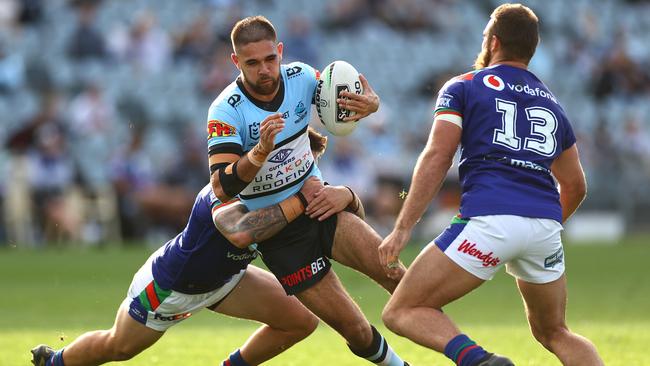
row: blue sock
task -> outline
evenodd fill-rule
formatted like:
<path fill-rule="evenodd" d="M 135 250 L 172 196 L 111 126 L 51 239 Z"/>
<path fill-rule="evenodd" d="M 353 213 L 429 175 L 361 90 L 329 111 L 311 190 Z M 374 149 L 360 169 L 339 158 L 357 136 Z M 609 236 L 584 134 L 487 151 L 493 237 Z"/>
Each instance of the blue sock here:
<path fill-rule="evenodd" d="M 56 351 L 56 353 L 46 362 L 46 366 L 64 366 L 63 355 L 64 348 L 60 350 Z"/>
<path fill-rule="evenodd" d="M 455 363 L 459 366 L 474 366 L 485 357 L 488 353 L 481 347 L 464 334 L 460 334 L 449 341 L 444 350 L 444 354 Z"/>
<path fill-rule="evenodd" d="M 240 350 L 238 349 L 230 355 L 228 359 L 225 360 L 222 364 L 222 366 L 251 366 L 242 358 Z"/>

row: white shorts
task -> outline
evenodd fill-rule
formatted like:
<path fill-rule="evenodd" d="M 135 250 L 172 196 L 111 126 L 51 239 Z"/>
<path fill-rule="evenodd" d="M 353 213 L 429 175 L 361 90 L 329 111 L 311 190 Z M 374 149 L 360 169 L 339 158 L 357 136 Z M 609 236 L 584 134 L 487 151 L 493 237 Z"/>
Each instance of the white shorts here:
<path fill-rule="evenodd" d="M 135 320 L 154 330 L 163 332 L 172 326 L 186 319 L 193 314 L 224 299 L 235 287 L 245 274 L 245 269 L 233 276 L 231 280 L 218 289 L 202 294 L 186 294 L 161 288 L 154 280 L 152 272 L 152 261 L 156 253 L 153 254 L 134 276 L 126 297 L 121 306 L 126 308 L 130 316 Z"/>
<path fill-rule="evenodd" d="M 517 278 L 527 282 L 541 284 L 551 282 L 561 277 L 565 270 L 563 249 L 561 238 L 562 225 L 555 220 L 523 217 L 510 215 L 491 215 L 468 218 L 455 217 L 449 227 L 430 244 L 434 243 L 453 261 L 467 271 L 484 280 L 491 280 L 501 266 L 505 263 L 507 272 Z"/>

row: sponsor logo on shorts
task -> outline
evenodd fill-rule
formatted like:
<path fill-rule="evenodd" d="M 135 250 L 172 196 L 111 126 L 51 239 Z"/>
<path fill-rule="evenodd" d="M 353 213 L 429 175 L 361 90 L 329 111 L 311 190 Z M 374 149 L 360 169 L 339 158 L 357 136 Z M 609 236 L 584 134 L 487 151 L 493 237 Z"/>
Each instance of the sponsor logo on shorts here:
<path fill-rule="evenodd" d="M 158 313 L 154 313 L 153 319 L 157 320 L 166 321 L 175 321 L 185 319 L 193 315 L 189 312 L 186 313 L 179 314 L 168 316 L 164 316 Z"/>
<path fill-rule="evenodd" d="M 319 272 L 326 268 L 326 263 L 323 257 L 320 257 L 310 264 L 300 268 L 295 272 L 285 276 L 280 279 L 282 284 L 288 287 L 292 287 L 301 283 L 311 278 Z"/>
<path fill-rule="evenodd" d="M 492 251 L 488 253 L 484 253 L 480 250 L 476 248 L 476 243 L 472 243 L 465 239 L 460 245 L 457 250 L 463 253 L 474 257 L 482 261 L 484 267 L 497 266 L 500 262 L 500 258 L 493 256 L 494 253 Z"/>
<path fill-rule="evenodd" d="M 221 137 L 225 137 L 234 136 L 236 133 L 236 128 L 229 124 L 225 122 L 217 120 L 209 120 L 207 130 L 208 134 L 208 138 Z"/>
<path fill-rule="evenodd" d="M 545 258 L 544 263 L 544 267 L 547 268 L 551 268 L 555 266 L 555 265 L 563 262 L 563 250 L 561 247 L 560 249 L 551 255 Z"/>
<path fill-rule="evenodd" d="M 250 260 L 255 259 L 257 255 L 257 253 L 255 252 L 239 254 L 234 254 L 230 252 L 227 253 L 227 258 L 235 261 Z"/>

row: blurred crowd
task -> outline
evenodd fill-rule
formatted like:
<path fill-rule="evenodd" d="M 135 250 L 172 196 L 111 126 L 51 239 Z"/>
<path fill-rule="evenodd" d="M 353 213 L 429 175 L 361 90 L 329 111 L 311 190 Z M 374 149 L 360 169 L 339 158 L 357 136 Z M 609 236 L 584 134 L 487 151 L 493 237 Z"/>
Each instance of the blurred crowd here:
<path fill-rule="evenodd" d="M 276 0 L 158 0 L 0 0 L 0 207 L 0 243 L 26 243 L 34 245 L 63 242 L 95 244 L 120 241 L 149 242 L 157 245 L 184 226 L 196 193 L 209 181 L 205 140 L 205 120 L 210 103 L 238 74 L 230 59 L 229 31 L 238 18 L 262 13 L 274 23 L 285 46 L 285 62 L 300 60 L 319 68 L 336 59 L 347 60 L 365 75 L 383 100 L 379 112 L 367 118 L 349 138 L 330 137 L 330 145 L 319 166 L 330 183 L 350 185 L 362 197 L 371 223 L 382 235 L 389 232 L 409 184 L 411 171 L 428 135 L 436 92 L 448 78 L 469 70 L 481 44 L 483 27 L 498 1 L 422 0 L 335 0 L 327 2 Z M 648 229 L 650 206 L 650 32 L 650 3 L 646 1 L 582 0 L 572 2 L 539 0 L 526 2 L 541 18 L 542 40 L 531 67 L 558 97 L 572 120 L 589 181 L 590 195 L 583 209 L 616 211 L 625 216 L 631 228 Z M 423 236 L 431 236 L 445 224 L 458 207 L 459 195 L 454 167 L 421 228 Z"/>

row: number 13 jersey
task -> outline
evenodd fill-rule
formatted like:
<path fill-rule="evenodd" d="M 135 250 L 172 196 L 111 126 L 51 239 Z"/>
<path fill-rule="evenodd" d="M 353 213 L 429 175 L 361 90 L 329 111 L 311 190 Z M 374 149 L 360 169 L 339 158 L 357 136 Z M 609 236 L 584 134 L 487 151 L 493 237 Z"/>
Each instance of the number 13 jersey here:
<path fill-rule="evenodd" d="M 551 164 L 563 151 L 573 146 L 576 141 L 573 131 L 564 111 L 554 96 L 540 80 L 528 70 L 506 65 L 496 65 L 465 74 L 451 79 L 440 90 L 436 104 L 434 124 L 443 119 L 462 127 L 459 175 L 462 192 L 460 212 L 462 217 L 505 214 L 539 218 L 548 218 L 562 222 L 562 212 L 559 200 L 559 194 L 550 171 Z"/>

